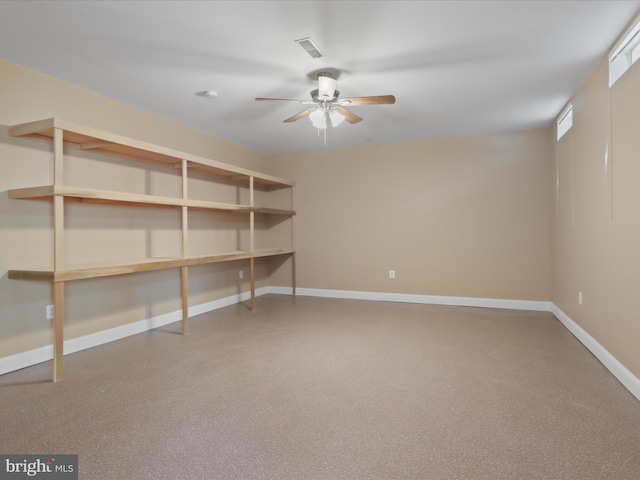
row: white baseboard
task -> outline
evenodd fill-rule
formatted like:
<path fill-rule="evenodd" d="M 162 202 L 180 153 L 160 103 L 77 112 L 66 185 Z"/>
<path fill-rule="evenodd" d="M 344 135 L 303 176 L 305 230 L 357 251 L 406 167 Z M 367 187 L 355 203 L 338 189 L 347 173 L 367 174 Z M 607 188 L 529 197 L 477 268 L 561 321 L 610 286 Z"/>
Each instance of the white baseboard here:
<path fill-rule="evenodd" d="M 411 303 L 539 311 L 552 312 L 564 326 L 599 359 L 602 364 L 640 401 L 640 381 L 600 344 L 552 302 L 440 296 L 334 290 L 305 288 L 297 288 L 296 294 L 302 296 Z M 137 322 L 68 340 L 64 342 L 64 353 L 69 354 L 170 324 L 182 319 L 182 311 L 174 311 Z M 0 358 L 0 375 L 53 359 L 53 346 L 49 345 L 17 354 Z M 249 291 L 198 305 L 189 308 L 189 318 L 248 300 L 250 296 Z M 256 290 L 256 297 L 268 294 L 292 295 L 292 287 L 267 286 Z"/>
<path fill-rule="evenodd" d="M 293 291 L 292 287 L 271 286 L 267 286 L 262 289 L 263 290 L 263 294 L 271 294 L 288 295 L 292 295 Z M 298 290 L 295 292 L 298 293 Z"/>
<path fill-rule="evenodd" d="M 139 321 L 76 338 L 64 341 L 64 355 L 71 354 L 86 349 L 97 346 L 163 326 L 182 320 L 182 311 L 178 310 Z M 53 359 L 53 345 L 49 345 L 5 357 L 0 358 L 0 375 L 27 367 Z M 250 292 L 243 293 L 227 297 L 195 306 L 189 307 L 189 318 L 212 311 L 250 299 Z M 256 296 L 272 293 L 270 287 L 264 287 L 256 290 Z"/>
<path fill-rule="evenodd" d="M 302 288 L 298 288 L 295 292 L 299 295 L 305 296 L 399 302 L 458 306 L 541 311 L 551 312 L 581 343 L 595 355 L 598 359 L 622 384 L 633 395 L 640 401 L 640 380 L 634 375 L 582 328 L 572 320 L 552 302 L 493 299 L 466 297 L 458 297 L 400 294 Z M 292 289 L 288 289 L 289 294 Z M 275 291 L 271 293 L 279 293 Z"/>
<path fill-rule="evenodd" d="M 53 358 L 53 345 L 49 345 L 16 354 L 0 358 L 0 374 L 4 374 L 50 360 Z"/>
<path fill-rule="evenodd" d="M 640 380 L 623 365 L 589 334 L 553 303 L 551 311 L 566 328 L 609 370 L 622 384 L 633 395 L 640 401 Z"/>
<path fill-rule="evenodd" d="M 411 294 L 388 293 L 353 291 L 299 288 L 296 291 L 297 295 L 306 296 L 382 301 L 456 306 L 491 308 L 524 310 L 537 311 L 550 311 L 552 303 L 541 301 L 531 301 L 496 299 L 468 297 L 438 296 Z"/>

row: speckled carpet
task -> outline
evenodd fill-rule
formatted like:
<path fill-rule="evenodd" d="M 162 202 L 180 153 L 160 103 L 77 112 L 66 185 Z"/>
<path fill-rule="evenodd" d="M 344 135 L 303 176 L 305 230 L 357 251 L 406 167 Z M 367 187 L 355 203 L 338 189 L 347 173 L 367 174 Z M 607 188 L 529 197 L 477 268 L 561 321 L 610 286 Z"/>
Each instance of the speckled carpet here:
<path fill-rule="evenodd" d="M 192 319 L 190 336 L 182 337 L 179 323 L 65 357 L 65 378 L 57 384 L 50 382 L 51 361 L 0 377 L 0 453 L 79 454 L 79 479 L 492 479 L 640 479 L 640 403 L 549 313 L 281 296 L 261 296 L 253 313 L 244 305 L 236 305 Z"/>

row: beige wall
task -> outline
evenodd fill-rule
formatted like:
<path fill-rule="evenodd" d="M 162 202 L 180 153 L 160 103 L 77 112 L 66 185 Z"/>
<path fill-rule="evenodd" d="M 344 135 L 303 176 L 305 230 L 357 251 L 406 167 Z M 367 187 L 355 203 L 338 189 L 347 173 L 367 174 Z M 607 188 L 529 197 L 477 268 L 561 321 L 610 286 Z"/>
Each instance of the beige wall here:
<path fill-rule="evenodd" d="M 50 323 L 44 320 L 44 306 L 52 301 L 49 284 L 7 280 L 9 268 L 37 268 L 52 264 L 51 204 L 7 199 L 7 189 L 51 183 L 51 146 L 8 137 L 9 125 L 53 116 L 214 159 L 280 175 L 296 181 L 296 236 L 298 280 L 301 287 L 531 300 L 549 300 L 550 266 L 549 223 L 550 175 L 549 134 L 543 130 L 291 155 L 268 158 L 101 96 L 5 62 L 0 63 L 0 245 L 0 358 L 51 343 Z M 179 245 L 179 213 L 153 209 L 68 205 L 68 257 L 78 263 L 100 260 L 136 259 L 142 256 L 175 255 Z M 67 288 L 67 338 L 77 337 L 179 309 L 179 272 L 165 271 L 71 283 Z M 146 170 L 125 162 L 103 162 L 99 158 L 73 152 L 68 158 L 67 184 L 177 196 L 180 186 L 176 174 L 159 169 Z M 191 303 L 198 304 L 248 289 L 237 280 L 237 272 L 246 265 L 235 263 L 191 269 Z M 192 220 L 193 253 L 202 253 L 210 242 L 236 238 L 234 221 L 214 219 L 227 229 L 214 238 L 205 227 L 210 220 L 196 214 Z M 281 243 L 290 233 L 290 225 L 275 218 L 257 224 L 257 241 L 261 247 Z M 290 284 L 290 262 L 278 259 L 269 264 L 260 261 L 259 284 Z M 206 185 L 194 177 L 189 188 L 202 198 L 209 198 Z M 288 198 L 276 198 L 273 206 L 286 206 Z M 398 277 L 392 281 L 387 278 L 388 269 L 395 269 Z M 288 197 L 286 190 L 275 196 Z"/>
<path fill-rule="evenodd" d="M 640 377 L 640 357 L 637 346 L 640 324 L 634 301 L 635 285 L 640 284 L 639 162 L 640 138 L 635 131 L 640 123 L 640 65 L 636 65 L 608 92 L 606 61 L 601 63 L 574 97 L 574 128 L 558 143 L 550 129 L 266 157 L 118 102 L 0 60 L 0 346 L 0 358 L 51 343 L 51 330 L 44 318 L 44 306 L 52 301 L 50 285 L 7 280 L 7 269 L 44 266 L 51 263 L 51 204 L 7 199 L 7 189 L 50 183 L 52 172 L 49 146 L 8 137 L 7 126 L 54 116 L 158 144 L 296 180 L 296 238 L 298 281 L 299 287 L 546 301 L 550 299 L 636 375 Z M 166 271 L 72 283 L 67 290 L 67 339 L 179 309 L 178 272 Z M 178 244 L 178 216 L 148 209 L 128 209 L 125 214 L 110 207 L 75 207 L 70 244 L 79 261 L 111 254 L 78 247 L 105 231 L 111 244 L 130 249 L 130 255 L 166 255 Z M 156 192 L 176 190 L 175 178 L 168 172 L 154 171 L 147 177 L 125 163 L 108 166 L 87 155 L 69 159 L 79 167 L 68 175 L 70 183 L 103 182 Z M 235 263 L 192 269 L 190 287 L 194 305 L 247 289 L 246 282 L 238 283 L 237 271 L 246 265 Z M 288 262 L 260 263 L 260 284 L 289 284 Z M 211 241 L 204 226 L 208 219 L 193 218 L 201 245 Z M 584 293 L 584 305 L 577 304 L 578 290 Z M 286 237 L 278 225 L 268 231 Z M 396 270 L 396 280 L 386 277 L 390 269 Z M 265 244 L 280 242 L 267 237 Z"/>
<path fill-rule="evenodd" d="M 416 294 L 548 301 L 550 297 L 550 186 L 551 162 L 549 132 L 545 129 L 530 131 L 284 155 L 271 158 L 274 173 L 296 181 L 296 259 L 299 287 Z M 392 269 L 396 271 L 396 280 L 390 280 L 387 273 Z"/>
<path fill-rule="evenodd" d="M 266 167 L 263 155 L 193 130 L 124 104 L 0 60 L 0 358 L 50 344 L 52 340 L 51 323 L 45 320 L 45 305 L 52 302 L 51 285 L 44 283 L 8 280 L 7 271 L 12 268 L 40 268 L 52 265 L 52 205 L 47 202 L 8 199 L 7 189 L 49 184 L 53 181 L 51 145 L 9 137 L 8 126 L 56 116 L 74 122 L 201 156 L 261 171 Z M 86 205 L 67 205 L 67 257 L 72 264 L 108 261 L 138 260 L 147 257 L 180 256 L 180 219 L 178 210 Z M 69 283 L 66 289 L 66 339 L 74 338 L 180 309 L 180 283 L 177 269 Z M 65 182 L 70 185 L 164 195 L 180 195 L 180 181 L 176 172 L 161 168 L 148 168 L 125 161 L 103 161 L 98 157 L 74 151 L 66 158 Z M 192 306 L 247 290 L 248 273 L 240 283 L 237 270 L 249 268 L 246 261 L 190 268 L 190 300 Z M 238 234 L 239 223 L 224 216 L 194 212 L 190 232 L 191 254 L 209 252 L 207 245 L 225 243 L 223 250 L 247 234 L 244 230 Z M 189 188 L 196 198 L 209 199 L 211 189 L 205 178 L 191 176 Z M 268 264 L 260 259 L 258 263 L 258 286 L 263 285 L 268 277 Z M 226 188 L 217 200 L 235 202 L 238 191 Z M 221 234 L 212 235 L 209 227 L 213 221 L 222 227 Z"/>
<path fill-rule="evenodd" d="M 636 64 L 609 89 L 608 84 L 608 63 L 605 58 L 573 97 L 573 127 L 558 143 L 553 140 L 557 189 L 553 196 L 553 302 L 593 337 L 636 376 L 640 378 L 640 316 L 636 302 L 640 283 L 640 136 L 640 62 Z M 578 304 L 578 291 L 583 293 L 583 304 Z"/>

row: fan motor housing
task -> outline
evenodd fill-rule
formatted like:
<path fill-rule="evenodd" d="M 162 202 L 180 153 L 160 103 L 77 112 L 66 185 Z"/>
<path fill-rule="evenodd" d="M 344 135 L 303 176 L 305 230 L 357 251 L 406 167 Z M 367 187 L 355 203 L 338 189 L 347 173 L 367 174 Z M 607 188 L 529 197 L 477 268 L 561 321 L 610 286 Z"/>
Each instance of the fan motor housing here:
<path fill-rule="evenodd" d="M 340 92 L 337 90 L 335 90 L 334 95 L 332 99 L 328 99 L 320 98 L 319 95 L 319 89 L 315 89 L 310 92 L 313 101 L 316 102 L 320 103 L 327 102 L 334 102 L 338 99 Z"/>

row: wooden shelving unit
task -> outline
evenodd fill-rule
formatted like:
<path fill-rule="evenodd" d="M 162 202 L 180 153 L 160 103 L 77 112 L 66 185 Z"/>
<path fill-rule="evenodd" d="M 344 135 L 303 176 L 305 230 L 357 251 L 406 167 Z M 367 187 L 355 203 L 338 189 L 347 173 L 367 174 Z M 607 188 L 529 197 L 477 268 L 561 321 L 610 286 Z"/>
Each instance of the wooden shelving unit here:
<path fill-rule="evenodd" d="M 293 217 L 293 182 L 215 161 L 54 118 L 13 126 L 9 135 L 53 144 L 53 184 L 9 190 L 9 198 L 53 202 L 53 268 L 40 270 L 24 269 L 11 269 L 8 275 L 10 279 L 52 282 L 55 312 L 54 321 L 54 381 L 59 381 L 63 374 L 64 306 L 64 288 L 65 282 L 173 268 L 181 269 L 181 291 L 184 335 L 188 333 L 188 267 L 192 266 L 247 259 L 250 263 L 251 309 L 255 309 L 255 258 L 288 255 L 292 257 L 292 287 L 295 295 L 295 251 L 293 247 L 293 225 L 291 225 L 291 244 L 281 248 L 255 248 L 255 214 Z M 181 213 L 181 255 L 176 258 L 148 258 L 117 264 L 108 263 L 88 266 L 68 266 L 65 254 L 65 204 L 72 203 L 101 204 L 152 208 L 179 209 Z M 172 197 L 68 186 L 64 184 L 65 149 L 85 150 L 98 155 L 177 170 L 180 172 L 182 196 Z M 191 210 L 245 214 L 248 227 L 248 249 L 202 255 L 189 255 L 189 214 Z M 188 181 L 190 173 L 241 185 L 249 190 L 248 204 L 216 202 L 189 198 Z M 255 205 L 255 190 L 268 191 L 280 189 L 291 189 L 290 209 Z"/>

